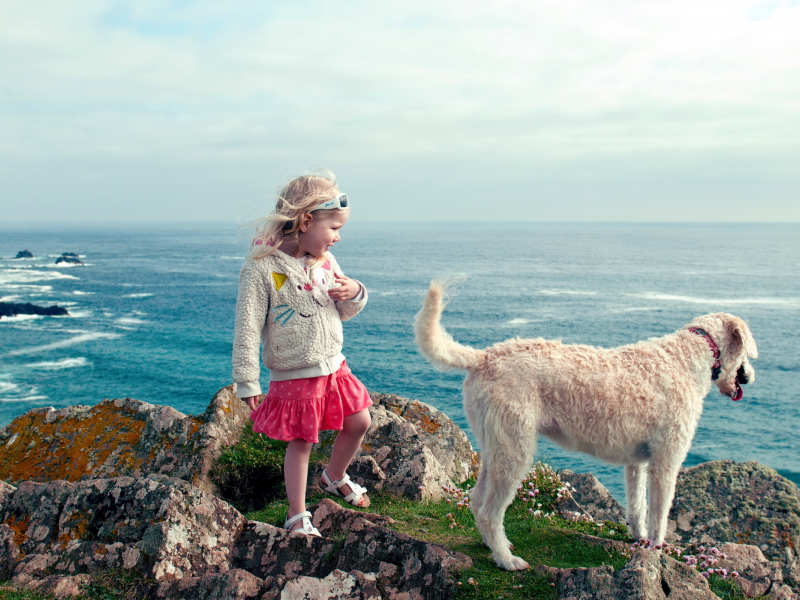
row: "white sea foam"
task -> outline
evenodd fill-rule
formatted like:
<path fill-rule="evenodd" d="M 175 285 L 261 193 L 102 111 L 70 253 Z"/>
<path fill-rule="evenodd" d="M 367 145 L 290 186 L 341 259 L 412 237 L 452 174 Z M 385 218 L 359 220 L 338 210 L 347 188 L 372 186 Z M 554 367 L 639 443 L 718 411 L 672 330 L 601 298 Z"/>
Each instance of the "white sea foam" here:
<path fill-rule="evenodd" d="M 155 294 L 151 293 L 131 293 L 133 294 L 128 294 L 121 297 L 128 298 L 142 298 L 151 297 Z"/>
<path fill-rule="evenodd" d="M 226 260 L 243 260 L 247 257 L 243 256 L 220 256 L 217 258 L 221 259 Z"/>
<path fill-rule="evenodd" d="M 105 332 L 86 332 L 69 339 L 45 345 L 23 348 L 6 353 L 6 356 L 12 356 L 34 354 L 55 349 L 63 348 L 99 339 L 115 339 L 122 337 L 121 334 Z"/>
<path fill-rule="evenodd" d="M 78 290 L 76 290 L 72 292 L 74 295 L 91 295 L 96 293 L 94 292 L 90 292 Z"/>
<path fill-rule="evenodd" d="M 22 297 L 20 296 L 15 295 L 11 295 L 9 296 L 4 296 L 0 297 L 0 302 L 16 302 L 22 299 Z"/>
<path fill-rule="evenodd" d="M 629 294 L 627 296 L 652 300 L 679 302 L 709 305 L 754 305 L 788 307 L 800 307 L 800 299 L 796 298 L 763 297 L 759 298 L 704 298 L 688 296 L 667 294 L 651 292 L 636 294 Z"/>
<path fill-rule="evenodd" d="M 40 281 L 48 281 L 62 279 L 70 279 L 77 280 L 78 278 L 71 275 L 64 274 L 57 271 L 43 271 L 24 269 L 4 269 L 0 271 L 0 285 L 19 283 L 25 284 Z"/>
<path fill-rule="evenodd" d="M 89 366 L 92 364 L 84 357 L 76 357 L 74 358 L 66 358 L 59 361 L 49 362 L 48 361 L 35 363 L 26 364 L 25 366 L 36 369 L 45 370 L 57 370 L 80 367 Z"/>
<path fill-rule="evenodd" d="M 507 325 L 520 325 L 527 324 L 535 321 L 531 320 L 533 319 L 519 318 L 514 318 L 504 323 Z"/>
<path fill-rule="evenodd" d="M 88 310 L 79 310 L 75 311 L 70 311 L 69 315 L 61 318 L 86 318 L 92 315 L 94 311 Z"/>
<path fill-rule="evenodd" d="M 18 385 L 10 382 L 0 380 L 0 393 L 6 393 L 13 390 L 18 388 Z"/>
<path fill-rule="evenodd" d="M 380 295 L 384 296 L 395 295 L 399 293 L 396 291 L 387 291 L 383 292 L 379 292 L 379 296 Z"/>
<path fill-rule="evenodd" d="M 25 321 L 39 319 L 44 317 L 40 315 L 35 315 L 19 314 L 21 315 L 9 316 L 0 316 L 0 323 L 4 323 Z"/>
<path fill-rule="evenodd" d="M 539 293 L 545 295 L 555 296 L 560 295 L 591 296 L 597 295 L 597 291 L 589 291 L 567 290 L 549 289 L 547 290 L 540 290 Z"/>
<path fill-rule="evenodd" d="M 41 400 L 45 400 L 49 397 L 42 395 L 29 395 L 31 396 L 17 397 L 0 397 L 0 402 L 28 402 Z"/>
<path fill-rule="evenodd" d="M 116 323 L 123 325 L 139 325 L 144 324 L 147 322 L 140 319 L 129 317 L 123 317 L 115 320 L 115 324 Z"/>

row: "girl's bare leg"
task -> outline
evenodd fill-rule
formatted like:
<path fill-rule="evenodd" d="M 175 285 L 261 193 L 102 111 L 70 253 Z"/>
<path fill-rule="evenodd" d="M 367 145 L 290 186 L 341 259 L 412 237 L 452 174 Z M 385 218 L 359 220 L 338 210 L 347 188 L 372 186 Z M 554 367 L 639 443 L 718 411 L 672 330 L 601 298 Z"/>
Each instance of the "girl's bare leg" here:
<path fill-rule="evenodd" d="M 326 472 L 331 481 L 337 481 L 343 478 L 347 469 L 360 447 L 364 437 L 371 423 L 371 419 L 368 408 L 356 413 L 345 417 L 343 421 L 343 429 L 338 433 L 333 446 L 329 463 Z M 362 497 L 360 507 L 365 508 L 369 506 L 369 501 L 365 493 Z M 346 485 L 339 489 L 345 496 L 353 491 Z"/>
<path fill-rule="evenodd" d="M 286 452 L 284 464 L 284 475 L 289 505 L 289 517 L 293 516 L 306 510 L 305 499 L 309 459 L 313 444 L 303 439 L 296 439 L 289 442 Z M 291 529 L 296 529 L 302 527 L 302 522 L 298 521 Z"/>

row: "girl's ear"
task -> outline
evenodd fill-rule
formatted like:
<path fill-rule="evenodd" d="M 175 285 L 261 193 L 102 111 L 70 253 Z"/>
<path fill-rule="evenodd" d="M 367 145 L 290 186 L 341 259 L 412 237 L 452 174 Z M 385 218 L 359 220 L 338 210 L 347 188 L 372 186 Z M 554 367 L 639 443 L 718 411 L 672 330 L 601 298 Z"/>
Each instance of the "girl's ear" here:
<path fill-rule="evenodd" d="M 300 222 L 299 231 L 305 233 L 308 229 L 310 225 L 313 220 L 313 216 L 309 213 L 304 213 Z"/>

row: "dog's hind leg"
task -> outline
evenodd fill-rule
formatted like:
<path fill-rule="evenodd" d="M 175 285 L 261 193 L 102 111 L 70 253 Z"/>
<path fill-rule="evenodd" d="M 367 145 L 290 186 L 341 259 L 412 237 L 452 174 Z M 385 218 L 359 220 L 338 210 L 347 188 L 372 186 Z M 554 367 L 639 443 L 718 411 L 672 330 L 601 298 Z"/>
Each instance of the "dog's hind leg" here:
<path fill-rule="evenodd" d="M 517 487 L 531 465 L 536 440 L 536 428 L 517 416 L 509 415 L 507 419 L 500 419 L 490 411 L 484 424 L 484 444 L 481 448 L 481 467 L 477 483 L 470 498 L 470 504 L 476 519 L 476 523 L 484 541 L 492 551 L 492 556 L 500 567 L 507 570 L 520 570 L 528 568 L 529 564 L 519 557 L 512 555 L 509 541 L 505 534 L 503 523 L 505 512 L 512 500 Z"/>
<path fill-rule="evenodd" d="M 627 521 L 631 537 L 636 541 L 644 537 L 646 533 L 646 500 L 647 478 L 647 464 L 630 464 L 625 466 L 626 498 L 626 503 L 627 507 L 626 511 Z"/>
<path fill-rule="evenodd" d="M 680 460 L 662 460 L 652 460 L 649 465 L 649 496 L 648 519 L 648 536 L 653 545 L 661 544 L 665 538 L 669 510 L 674 496 L 676 481 L 681 464 Z"/>

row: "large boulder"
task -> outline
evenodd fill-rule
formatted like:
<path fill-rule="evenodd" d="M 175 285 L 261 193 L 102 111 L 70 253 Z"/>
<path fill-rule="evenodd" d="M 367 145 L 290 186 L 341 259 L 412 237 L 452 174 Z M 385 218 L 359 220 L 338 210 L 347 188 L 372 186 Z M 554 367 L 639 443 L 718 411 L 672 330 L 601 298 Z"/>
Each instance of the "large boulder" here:
<path fill-rule="evenodd" d="M 669 529 L 675 542 L 682 545 L 723 542 L 757 545 L 769 559 L 794 560 L 796 549 L 800 543 L 800 500 L 797 486 L 770 468 L 753 461 L 741 463 L 726 460 L 709 462 L 680 471 L 677 482 L 675 496 L 669 516 Z"/>
<path fill-rule="evenodd" d="M 78 592 L 97 574 L 112 568 L 135 572 L 142 582 L 141 598 L 220 600 L 315 598 L 429 599 L 449 597 L 455 588 L 454 572 L 472 565 L 470 557 L 386 528 L 391 519 L 342 508 L 330 501 L 320 502 L 313 519 L 328 534 L 340 539 L 308 536 L 247 519 L 227 503 L 185 481 L 152 474 L 142 478 L 124 477 L 83 481 L 23 482 L 16 489 L 6 484 L 0 491 L 3 521 L 0 525 L 0 576 L 16 586 L 64 597 Z"/>
<path fill-rule="evenodd" d="M 35 256 L 28 250 L 21 250 L 16 254 L 15 259 L 19 259 L 32 258 Z"/>
<path fill-rule="evenodd" d="M 200 416 L 188 416 L 170 407 L 153 405 L 130 398 L 106 400 L 93 407 L 75 406 L 57 410 L 50 408 L 33 409 L 0 430 L 0 479 L 16 484 L 24 480 L 42 482 L 57 480 L 76 481 L 124 476 L 140 477 L 149 474 L 166 474 L 189 481 L 207 491 L 215 491 L 209 475 L 214 463 L 225 447 L 237 442 L 244 426 L 249 420 L 249 410 L 235 395 L 235 386 L 220 389 L 212 399 L 206 411 Z"/>
<path fill-rule="evenodd" d="M 9 567 L 15 555 L 19 561 L 13 568 L 12 583 L 24 585 L 51 575 L 89 574 L 112 568 L 133 569 L 156 582 L 198 576 L 230 570 L 235 546 L 247 520 L 228 504 L 182 480 L 160 476 L 145 478 L 122 477 L 78 482 L 55 481 L 47 483 L 23 482 L 11 496 L 3 516 L 3 522 L 14 535 L 3 544 L 4 556 L 0 557 Z"/>
<path fill-rule="evenodd" d="M 424 403 L 392 395 L 371 393 L 374 405 L 369 408 L 372 422 L 354 462 L 348 472 L 356 482 L 370 489 L 382 490 L 413 499 L 439 499 L 444 497 L 446 488 L 452 487 L 453 481 L 462 482 L 476 472 L 478 459 L 465 433 L 442 412 Z M 337 431 L 320 432 L 320 442 L 314 449 L 327 457 L 330 453 Z M 319 492 L 318 481 L 323 464 L 309 470 L 309 494 Z"/>

